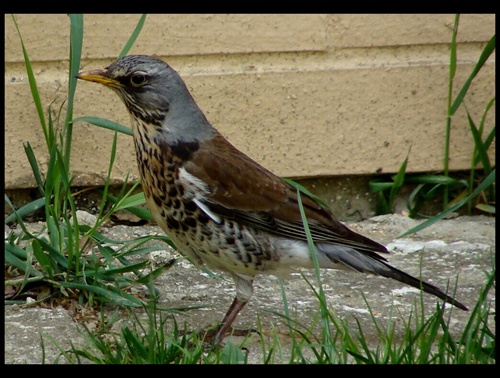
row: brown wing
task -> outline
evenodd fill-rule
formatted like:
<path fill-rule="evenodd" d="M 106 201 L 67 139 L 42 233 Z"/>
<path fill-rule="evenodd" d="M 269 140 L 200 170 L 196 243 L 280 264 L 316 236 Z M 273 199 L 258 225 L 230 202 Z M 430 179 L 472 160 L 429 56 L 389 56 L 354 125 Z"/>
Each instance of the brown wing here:
<path fill-rule="evenodd" d="M 297 190 L 292 186 L 244 154 L 233 146 L 222 135 L 218 135 L 209 141 L 204 141 L 203 148 L 194 152 L 189 160 L 184 163 L 184 168 L 190 173 L 208 185 L 210 192 L 205 203 L 214 213 L 236 219 L 240 222 L 277 234 L 306 241 L 306 237 L 298 204 Z M 315 241 L 320 241 L 351 246 L 359 250 L 370 251 L 387 252 L 385 247 L 363 236 L 352 231 L 335 219 L 332 213 L 306 194 L 301 193 L 301 199 L 311 232 Z"/>
<path fill-rule="evenodd" d="M 283 181 L 238 150 L 223 137 L 219 135 L 209 141 L 203 141 L 203 148 L 194 152 L 190 160 L 184 163 L 184 167 L 187 171 L 203 181 L 210 187 L 211 191 L 210 199 L 226 207 L 248 211 L 254 210 L 259 211 L 268 211 L 286 202 L 286 187 Z"/>

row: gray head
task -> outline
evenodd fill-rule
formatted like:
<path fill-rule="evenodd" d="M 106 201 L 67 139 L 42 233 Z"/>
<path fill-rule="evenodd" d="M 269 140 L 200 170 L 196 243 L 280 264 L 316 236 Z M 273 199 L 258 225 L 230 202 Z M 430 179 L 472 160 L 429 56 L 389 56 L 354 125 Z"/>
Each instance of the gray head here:
<path fill-rule="evenodd" d="M 195 102 L 182 79 L 175 70 L 162 60 L 152 56 L 140 55 L 129 55 L 119 59 L 104 69 L 94 70 L 80 73 L 77 77 L 81 79 L 100 83 L 114 90 L 125 104 L 132 117 L 138 122 L 154 127 L 159 131 L 167 132 L 171 142 L 183 140 L 201 139 L 214 131 Z"/>

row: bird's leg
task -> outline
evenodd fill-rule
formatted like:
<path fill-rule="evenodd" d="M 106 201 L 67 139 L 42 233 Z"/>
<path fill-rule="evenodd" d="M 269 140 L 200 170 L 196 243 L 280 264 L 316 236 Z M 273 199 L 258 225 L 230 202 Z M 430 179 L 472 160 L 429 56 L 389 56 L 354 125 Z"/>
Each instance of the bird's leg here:
<path fill-rule="evenodd" d="M 240 311 L 241 311 L 248 301 L 248 300 L 244 301 L 237 298 L 239 297 L 235 297 L 219 328 L 213 341 L 213 345 L 219 345 L 223 338 L 230 328 Z"/>
<path fill-rule="evenodd" d="M 212 345 L 219 345 L 223 338 L 229 330 L 241 310 L 243 309 L 250 299 L 253 293 L 253 277 L 243 276 L 235 274 L 231 274 L 236 286 L 236 290 L 237 294 L 225 316 L 218 330 L 212 343 Z"/>

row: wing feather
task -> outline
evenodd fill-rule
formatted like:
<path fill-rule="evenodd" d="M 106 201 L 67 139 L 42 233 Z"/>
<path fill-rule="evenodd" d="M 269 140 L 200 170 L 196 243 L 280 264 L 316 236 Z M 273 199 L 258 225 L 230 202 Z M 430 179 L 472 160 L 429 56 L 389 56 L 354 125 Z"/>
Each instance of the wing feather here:
<path fill-rule="evenodd" d="M 205 197 L 198 200 L 213 214 L 229 218 L 276 235 L 307 241 L 298 205 L 297 190 L 289 184 L 239 151 L 220 135 L 208 141 L 204 141 L 204 148 L 193 153 L 190 159 L 184 163 L 184 169 L 207 185 L 208 191 Z M 386 260 L 374 252 L 387 253 L 386 247 L 350 230 L 335 218 L 332 213 L 306 194 L 301 193 L 301 199 L 313 239 L 317 241 L 349 246 L 369 254 L 379 260 Z"/>

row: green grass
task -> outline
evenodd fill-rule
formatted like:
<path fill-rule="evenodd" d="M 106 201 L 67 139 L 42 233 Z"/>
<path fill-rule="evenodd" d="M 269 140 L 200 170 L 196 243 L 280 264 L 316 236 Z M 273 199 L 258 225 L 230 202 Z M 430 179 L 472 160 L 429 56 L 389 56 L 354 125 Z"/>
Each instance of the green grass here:
<path fill-rule="evenodd" d="M 4 200 L 14 211 L 4 222 L 17 222 L 21 230 L 10 233 L 5 242 L 5 286 L 15 287 L 16 292 L 4 302 L 8 305 L 25 303 L 27 290 L 39 287 L 50 288 L 48 295 L 39 301 L 75 299 L 80 303 L 103 308 L 103 304 L 128 308 L 130 323 L 116 332 L 111 329 L 112 319 L 102 310 L 102 322 L 96 331 L 83 330 L 90 347 L 61 349 L 59 362 L 80 363 L 84 362 L 121 364 L 166 363 L 191 364 L 248 363 L 248 355 L 240 345 L 227 344 L 224 348 L 206 350 L 198 335 L 178 326 L 176 309 L 157 308 L 156 301 L 158 294 L 154 279 L 174 265 L 175 259 L 159 267 L 153 267 L 144 256 L 149 252 L 164 248 L 147 246 L 152 239 L 174 246 L 166 236 L 142 237 L 131 240 L 110 240 L 97 230 L 116 211 L 126 209 L 145 219 L 151 219 L 150 213 L 140 207 L 144 202 L 143 194 L 131 195 L 138 183 L 129 191 L 125 182 L 117 197 L 109 195 L 109 181 L 102 189 L 102 199 L 96 224 L 92 226 L 79 224 L 72 192 L 72 177 L 70 163 L 72 128 L 76 122 L 86 122 L 115 131 L 107 175 L 111 177 L 115 157 L 118 132 L 131 135 L 130 129 L 109 120 L 87 116 L 73 119 L 73 106 L 77 82 L 74 77 L 79 68 L 83 40 L 84 18 L 80 15 L 69 15 L 70 29 L 70 45 L 68 87 L 68 97 L 65 104 L 56 109 L 50 104 L 46 109 L 42 102 L 31 63 L 16 21 L 13 17 L 21 42 L 31 91 L 46 144 L 49 161 L 46 171 L 40 168 L 36 155 L 28 141 L 24 145 L 40 198 L 16 210 L 6 195 Z M 486 298 L 494 283 L 495 272 L 494 263 L 485 278 L 485 285 L 460 335 L 455 337 L 449 330 L 451 315 L 446 316 L 442 307 L 437 307 L 433 315 L 425 316 L 422 304 L 416 304 L 409 318 L 395 313 L 394 317 L 400 320 L 402 330 L 392 319 L 384 323 L 375 316 L 366 302 L 378 340 L 368 342 L 365 331 L 356 319 L 341 319 L 326 302 L 312 239 L 304 222 L 315 266 L 315 282 L 305 279 L 318 301 L 318 315 L 311 324 L 300 324 L 290 312 L 285 291 L 282 285 L 283 311 L 277 314 L 290 335 L 291 345 L 285 345 L 276 334 L 270 340 L 260 337 L 263 363 L 308 363 L 319 364 L 340 363 L 375 364 L 416 363 L 494 363 L 495 335 L 489 322 L 494 314 Z M 420 176 L 416 183 L 432 186 L 428 190 L 420 189 L 410 202 L 416 203 L 418 196 L 430 197 L 439 191 L 436 186 L 452 188 L 454 184 L 467 191 L 456 203 L 450 202 L 446 210 L 437 217 L 467 204 L 481 192 L 491 196 L 496 174 L 487 157 L 494 133 L 483 136 L 486 115 L 494 103 L 494 98 L 487 106 L 479 126 L 468 116 L 472 136 L 476 144 L 470 179 L 466 182 L 448 176 Z M 491 40 L 473 72 L 454 101 L 448 105 L 450 118 L 462 102 L 470 83 L 492 51 Z M 385 205 L 390 207 L 401 186 L 412 178 L 405 173 L 407 159 L 394 179 L 379 192 L 390 191 Z M 43 210 L 46 223 L 41 230 L 33 231 L 23 222 L 24 216 Z M 126 54 L 139 34 L 146 19 L 141 16 L 120 56 Z M 147 285 L 150 294 L 142 299 L 130 294 L 130 286 Z M 483 168 L 487 178 L 477 183 L 477 163 Z M 146 320 L 140 319 L 136 311 L 145 311 Z M 306 189 L 294 184 L 300 192 Z M 259 329 L 267 328 L 258 321 Z"/>
<path fill-rule="evenodd" d="M 109 181 L 102 190 L 102 199 L 97 221 L 93 226 L 79 224 L 71 187 L 73 180 L 70 167 L 71 140 L 73 124 L 72 114 L 76 82 L 75 76 L 79 70 L 81 49 L 83 38 L 83 15 L 69 15 L 70 27 L 69 88 L 65 105 L 55 110 L 49 104 L 46 116 L 31 63 L 15 18 L 12 18 L 20 36 L 31 91 L 45 140 L 49 157 L 48 166 L 44 175 L 29 142 L 23 144 L 36 182 L 39 198 L 19 209 L 15 209 L 5 194 L 5 202 L 14 210 L 4 223 L 17 221 L 20 231 L 11 233 L 5 243 L 5 260 L 8 265 L 5 284 L 16 288 L 16 292 L 5 303 L 24 303 L 24 288 L 29 287 L 50 287 L 50 296 L 42 299 L 75 297 L 79 302 L 98 303 L 112 303 L 127 306 L 142 306 L 144 302 L 126 291 L 132 285 L 153 285 L 154 278 L 170 267 L 174 261 L 152 270 L 149 261 L 133 262 L 132 258 L 161 248 L 143 247 L 151 239 L 160 239 L 171 245 L 171 241 L 166 236 L 138 238 L 134 240 L 110 240 L 96 230 L 115 212 L 125 208 L 145 218 L 148 213 L 134 207 L 144 202 L 143 195 L 131 195 L 138 182 L 128 191 L 126 181 L 118 196 L 114 198 L 108 194 Z M 41 209 L 45 212 L 45 228 L 36 232 L 30 231 L 23 221 L 23 217 Z M 107 175 L 111 176 L 116 150 L 116 136 L 115 132 Z M 112 202 L 111 210 L 104 212 L 107 202 Z M 130 39 L 136 39 L 138 31 L 137 27 Z M 140 17 L 139 26 L 143 23 L 145 17 Z"/>
<path fill-rule="evenodd" d="M 491 147 L 494 139 L 496 126 L 491 127 L 489 134 L 485 135 L 485 122 L 488 114 L 495 102 L 495 96 L 486 104 L 479 125 L 473 120 L 465 104 L 466 95 L 473 81 L 495 49 L 495 35 L 488 41 L 471 73 L 465 81 L 455 97 L 453 93 L 454 81 L 457 68 L 457 44 L 456 40 L 460 16 L 456 14 L 450 47 L 450 70 L 448 82 L 448 99 L 447 103 L 443 160 L 443 174 L 414 174 L 405 176 L 406 166 L 408 162 L 409 156 L 403 162 L 397 175 L 392 176 L 390 180 L 383 178 L 376 178 L 370 182 L 370 190 L 377 195 L 376 214 L 387 214 L 392 213 L 395 196 L 405 184 L 415 186 L 407 201 L 407 206 L 410 217 L 419 217 L 430 218 L 428 222 L 424 223 L 424 227 L 429 226 L 452 212 L 462 210 L 471 215 L 474 209 L 476 213 L 495 214 L 495 171 L 488 155 L 488 151 Z M 452 122 L 457 111 L 461 106 L 465 107 L 474 147 L 471 161 L 469 177 L 461 177 L 457 174 L 452 174 L 449 169 L 449 148 L 451 141 Z M 438 198 L 443 206 L 443 211 L 439 214 L 426 214 L 421 211 L 423 205 Z"/>
<path fill-rule="evenodd" d="M 397 308 L 393 307 L 387 318 L 377 318 L 366 301 L 371 320 L 370 330 L 366 331 L 356 317 L 342 319 L 327 303 L 324 296 L 318 289 L 320 282 L 312 282 L 303 277 L 313 291 L 318 302 L 319 316 L 311 323 L 301 324 L 290 314 L 285 291 L 282 285 L 283 312 L 272 312 L 283 321 L 278 328 L 287 329 L 290 335 L 289 342 L 283 342 L 276 332 L 268 338 L 260 337 L 261 356 L 256 357 L 261 363 L 309 364 L 495 364 L 495 335 L 490 322 L 495 314 L 487 297 L 494 285 L 495 269 L 493 264 L 491 271 L 486 276 L 486 282 L 466 322 L 459 331 L 450 331 L 450 322 L 454 310 L 445 312 L 443 305 L 436 305 L 435 312 L 426 316 L 422 302 L 414 304 L 409 314 L 399 314 Z M 73 347 L 60 353 L 65 362 L 81 363 L 85 360 L 95 363 L 146 364 L 166 363 L 185 364 L 248 364 L 248 356 L 245 346 L 246 340 L 239 345 L 229 343 L 220 349 L 206 349 L 196 333 L 184 329 L 180 333 L 175 316 L 168 314 L 166 318 L 159 309 L 151 306 L 144 309 L 148 317 L 140 319 L 131 309 L 131 326 L 124 326 L 119 333 L 111 333 L 111 337 L 102 338 L 107 331 L 83 331 L 90 346 L 82 348 Z M 258 322 L 258 330 L 262 336 L 266 327 Z M 368 337 L 367 332 L 376 334 Z"/>

